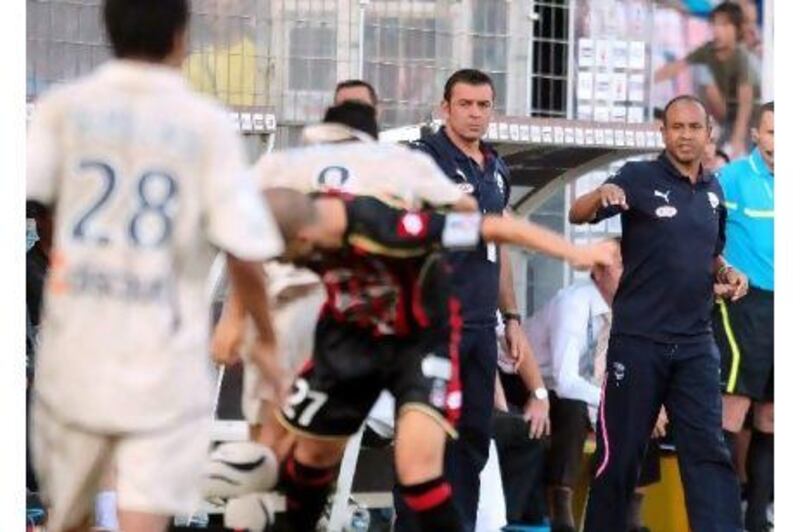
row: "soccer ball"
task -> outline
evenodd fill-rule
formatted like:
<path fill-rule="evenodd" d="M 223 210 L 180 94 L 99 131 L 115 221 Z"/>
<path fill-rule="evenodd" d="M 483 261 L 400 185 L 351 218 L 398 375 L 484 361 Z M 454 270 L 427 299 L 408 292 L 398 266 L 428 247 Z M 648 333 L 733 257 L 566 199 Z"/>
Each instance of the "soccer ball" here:
<path fill-rule="evenodd" d="M 203 488 L 204 496 L 208 499 L 221 498 L 226 499 L 256 492 L 265 492 L 274 488 L 278 479 L 278 464 L 275 456 L 271 449 L 257 443 L 256 442 L 229 442 L 221 444 L 212 451 L 204 472 L 204 484 Z"/>

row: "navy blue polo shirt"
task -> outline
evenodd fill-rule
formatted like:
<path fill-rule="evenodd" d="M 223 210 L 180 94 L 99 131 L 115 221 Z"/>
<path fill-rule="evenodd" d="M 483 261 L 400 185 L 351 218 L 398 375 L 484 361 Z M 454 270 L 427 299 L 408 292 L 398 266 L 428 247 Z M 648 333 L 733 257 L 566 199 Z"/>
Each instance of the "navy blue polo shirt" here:
<path fill-rule="evenodd" d="M 612 333 L 640 336 L 659 342 L 684 343 L 706 340 L 711 334 L 710 319 L 713 302 L 714 260 L 724 249 L 726 213 L 722 188 L 715 176 L 703 175 L 695 185 L 676 168 L 663 152 L 655 161 L 628 162 L 607 182 L 620 186 L 625 192 L 629 208 L 626 212 L 615 206 L 603 208 L 597 213 L 596 222 L 622 212 L 622 254 L 624 270 L 613 304 Z"/>
<path fill-rule="evenodd" d="M 508 203 L 510 190 L 509 169 L 493 148 L 481 141 L 480 147 L 484 155 L 484 168 L 452 143 L 442 126 L 438 132 L 413 143 L 411 147 L 429 154 L 436 162 L 443 172 L 463 190 L 473 195 L 483 213 L 502 213 Z M 498 304 L 499 282 L 499 253 L 494 245 L 482 243 L 476 250 L 468 251 L 450 252 L 450 261 L 453 268 L 452 281 L 455 293 L 461 302 L 464 327 L 495 327 Z"/>

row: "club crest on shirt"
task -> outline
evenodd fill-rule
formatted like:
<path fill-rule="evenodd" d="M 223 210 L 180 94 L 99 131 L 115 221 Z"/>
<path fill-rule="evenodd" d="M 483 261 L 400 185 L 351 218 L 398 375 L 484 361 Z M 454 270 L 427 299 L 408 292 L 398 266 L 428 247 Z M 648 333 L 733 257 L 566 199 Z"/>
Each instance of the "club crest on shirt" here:
<path fill-rule="evenodd" d="M 614 380 L 618 386 L 622 381 L 625 377 L 626 369 L 625 365 L 619 362 L 615 362 L 612 364 L 611 373 Z"/>
<path fill-rule="evenodd" d="M 662 218 L 671 218 L 675 216 L 678 212 L 676 208 L 667 204 L 656 209 L 655 213 L 657 217 Z"/>
<path fill-rule="evenodd" d="M 502 174 L 498 171 L 496 171 L 495 174 L 495 179 L 499 190 L 502 195 L 505 195 L 505 181 Z"/>
<path fill-rule="evenodd" d="M 474 187 L 471 183 L 463 182 L 465 183 L 459 183 L 457 184 L 457 188 L 461 191 L 466 194 L 470 194 L 474 192 L 475 188 Z"/>
<path fill-rule="evenodd" d="M 719 197 L 713 192 L 709 191 L 708 193 L 708 197 L 710 205 L 711 205 L 712 209 L 716 210 L 718 207 L 720 203 Z"/>

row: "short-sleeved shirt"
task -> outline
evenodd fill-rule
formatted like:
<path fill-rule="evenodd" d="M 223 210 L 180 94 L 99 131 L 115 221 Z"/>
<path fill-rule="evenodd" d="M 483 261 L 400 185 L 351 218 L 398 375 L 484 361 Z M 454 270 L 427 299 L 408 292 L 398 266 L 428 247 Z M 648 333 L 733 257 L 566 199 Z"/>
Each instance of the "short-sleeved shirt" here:
<path fill-rule="evenodd" d="M 456 203 L 463 195 L 456 185 L 450 182 L 429 157 L 399 145 L 373 142 L 353 141 L 311 145 L 263 155 L 254 166 L 257 181 L 262 188 L 273 187 L 288 187 L 305 193 L 335 191 L 351 194 L 366 195 L 394 201 L 405 208 L 446 207 Z M 309 126 L 307 130 L 315 130 L 318 126 Z M 337 127 L 333 124 L 324 124 L 325 127 Z"/>
<path fill-rule="evenodd" d="M 284 243 L 245 167 L 243 147 L 225 111 L 210 100 L 192 92 L 176 69 L 130 61 L 110 61 L 88 76 L 45 95 L 37 103 L 28 136 L 27 199 L 50 206 L 55 217 L 53 243 L 37 363 L 37 399 L 64 420 L 95 431 L 154 430 L 190 416 L 209 415 L 213 399 L 213 377 L 208 348 L 209 296 L 206 282 L 216 246 L 244 259 L 264 260 L 280 253 Z"/>
<path fill-rule="evenodd" d="M 724 191 L 728 215 L 726 231 L 727 236 L 724 256 L 729 263 L 747 276 L 753 286 L 770 291 L 774 291 L 774 172 L 768 168 L 757 147 L 746 157 L 732 162 L 721 169 L 718 178 Z"/>
<path fill-rule="evenodd" d="M 712 42 L 708 42 L 694 50 L 687 56 L 686 61 L 691 64 L 701 64 L 707 66 L 717 86 L 725 99 L 728 109 L 727 115 L 730 120 L 734 120 L 738 103 L 738 87 L 743 84 L 752 84 L 754 89 L 754 101 L 759 101 L 759 89 L 753 78 L 748 52 L 743 46 L 737 45 L 731 57 L 723 62 L 716 57 Z"/>
<path fill-rule="evenodd" d="M 412 148 L 428 153 L 436 162 L 445 174 L 464 191 L 474 196 L 482 213 L 502 213 L 508 203 L 510 195 L 510 171 L 494 149 L 482 142 L 480 147 L 484 155 L 484 168 L 463 152 L 451 141 L 442 127 L 438 132 L 413 143 Z M 483 244 L 473 251 L 456 252 L 450 253 L 450 261 L 453 267 L 453 283 L 455 292 L 461 303 L 465 328 L 480 327 L 494 327 L 498 305 L 499 287 L 499 254 L 494 244 Z"/>
<path fill-rule="evenodd" d="M 628 162 L 605 183 L 615 184 L 624 190 L 629 210 L 623 211 L 617 206 L 602 208 L 597 213 L 596 221 L 622 213 L 622 254 L 624 271 L 614 300 L 612 333 L 639 336 L 665 343 L 685 343 L 706 340 L 710 335 L 710 315 L 713 302 L 714 264 L 724 247 L 726 213 L 722 188 L 715 177 L 703 173 L 695 185 L 673 165 L 663 152 L 655 161 Z"/>

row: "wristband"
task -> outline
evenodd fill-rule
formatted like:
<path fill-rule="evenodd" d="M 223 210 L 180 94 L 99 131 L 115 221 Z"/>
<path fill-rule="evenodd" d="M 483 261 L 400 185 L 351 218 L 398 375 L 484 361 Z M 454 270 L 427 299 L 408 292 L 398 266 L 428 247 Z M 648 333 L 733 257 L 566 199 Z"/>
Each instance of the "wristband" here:
<path fill-rule="evenodd" d="M 504 324 L 508 322 L 514 320 L 518 322 L 516 323 L 521 323 L 521 316 L 519 313 L 509 312 L 506 312 L 502 313 L 503 322 Z"/>

